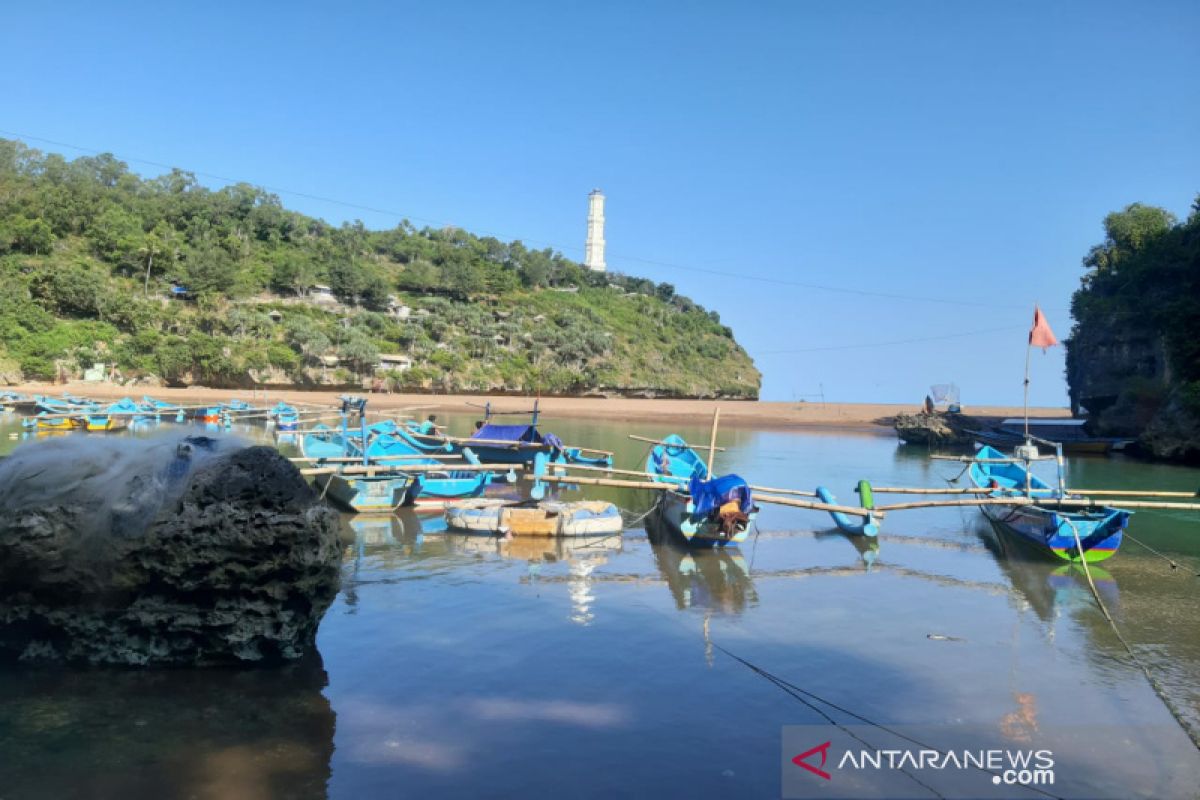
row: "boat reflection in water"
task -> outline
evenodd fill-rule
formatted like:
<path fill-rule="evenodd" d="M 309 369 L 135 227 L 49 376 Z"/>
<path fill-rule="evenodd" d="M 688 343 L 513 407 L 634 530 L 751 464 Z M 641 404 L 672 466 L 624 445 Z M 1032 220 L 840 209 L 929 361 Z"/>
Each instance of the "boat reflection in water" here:
<path fill-rule="evenodd" d="M 711 637 L 711 621 L 713 616 L 742 614 L 746 609 L 757 605 L 758 597 L 751 580 L 745 557 L 736 546 L 700 549 L 689 547 L 672 536 L 671 532 L 652 515 L 646 519 L 646 531 L 659 572 L 666 583 L 679 610 L 696 610 L 704 612 L 702 630 L 706 664 L 713 667 L 714 655 Z"/>
<path fill-rule="evenodd" d="M 1044 623 L 1051 624 L 1065 612 L 1080 616 L 1080 622 L 1089 627 L 1095 623 L 1096 602 L 1087 583 L 1087 574 L 1081 564 L 1056 562 L 1034 547 L 996 527 L 985 519 L 979 519 L 975 531 L 1017 593 Z M 1088 564 L 1088 571 L 1108 612 L 1116 615 L 1120 607 L 1119 590 L 1115 579 L 1110 572 L 1094 564 Z"/>
<path fill-rule="evenodd" d="M 566 583 L 571 606 L 570 621 L 582 625 L 589 625 L 595 617 L 594 571 L 608 562 L 610 556 L 623 550 L 620 533 L 583 537 L 517 536 L 510 538 L 448 530 L 442 513 L 416 513 L 411 509 L 402 509 L 391 515 L 360 515 L 344 518 L 346 536 L 352 543 L 353 553 L 351 573 L 343 586 L 348 606 L 355 604 L 354 584 L 359 579 L 364 557 L 379 557 L 390 570 L 397 558 L 415 561 L 438 559 L 478 561 L 480 557 L 494 556 L 503 560 L 527 562 L 527 570 L 521 581 L 531 582 Z M 547 565 L 565 565 L 566 575 L 545 575 Z"/>

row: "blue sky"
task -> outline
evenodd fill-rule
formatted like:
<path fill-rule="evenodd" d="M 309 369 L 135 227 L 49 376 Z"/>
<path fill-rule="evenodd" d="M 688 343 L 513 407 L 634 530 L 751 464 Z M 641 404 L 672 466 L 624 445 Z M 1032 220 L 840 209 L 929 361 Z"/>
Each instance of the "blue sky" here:
<path fill-rule="evenodd" d="M 721 313 L 764 372 L 764 399 L 788 400 L 822 392 L 829 400 L 918 402 L 932 382 L 956 381 L 966 404 L 1020 403 L 1024 336 L 1036 301 L 1061 337 L 1069 332 L 1068 304 L 1087 248 L 1102 238 L 1102 216 L 1135 201 L 1161 205 L 1184 217 L 1200 185 L 1200 5 L 1193 2 L 897 2 L 666 3 L 662 2 L 221 3 L 15 4 L 0 29 L 0 130 L 114 152 L 142 173 L 158 173 L 138 158 L 395 212 L 421 223 L 452 224 L 582 257 L 587 192 L 598 186 L 608 195 L 609 268 L 660 280 Z M 1034 357 L 1033 402 L 1065 404 L 1061 348 Z M 398 218 L 280 192 L 286 205 L 336 221 L 359 218 L 372 227 L 391 227 Z M 39 149 L 80 153 L 30 139 Z"/>

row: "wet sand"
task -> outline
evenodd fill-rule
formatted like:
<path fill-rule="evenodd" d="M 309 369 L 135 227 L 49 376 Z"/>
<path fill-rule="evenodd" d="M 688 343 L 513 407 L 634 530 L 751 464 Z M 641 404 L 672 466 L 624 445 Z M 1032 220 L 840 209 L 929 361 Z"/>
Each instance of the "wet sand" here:
<path fill-rule="evenodd" d="M 779 429 L 889 429 L 896 414 L 918 412 L 918 404 L 771 402 L 767 401 L 651 399 L 581 397 L 552 397 L 540 399 L 539 407 L 546 417 L 620 421 L 660 421 L 695 422 L 711 420 L 715 408 L 720 407 L 722 426 L 748 426 Z M 66 392 L 100 399 L 139 398 L 144 394 L 179 404 L 199 404 L 223 401 L 236 397 L 261 403 L 283 401 L 297 405 L 333 408 L 341 391 L 270 390 L 253 392 L 202 387 L 174 388 L 133 387 L 99 383 L 72 382 L 64 385 L 30 384 L 10 388 L 21 393 L 57 395 Z M 495 411 L 515 411 L 532 409 L 533 397 L 505 396 L 368 393 L 370 411 L 406 412 L 420 417 L 431 413 L 468 411 L 467 405 L 491 403 Z M 1022 407 L 994 406 L 966 406 L 964 412 L 977 417 L 999 418 L 1023 415 Z M 1030 408 L 1031 417 L 1070 417 L 1067 408 Z"/>

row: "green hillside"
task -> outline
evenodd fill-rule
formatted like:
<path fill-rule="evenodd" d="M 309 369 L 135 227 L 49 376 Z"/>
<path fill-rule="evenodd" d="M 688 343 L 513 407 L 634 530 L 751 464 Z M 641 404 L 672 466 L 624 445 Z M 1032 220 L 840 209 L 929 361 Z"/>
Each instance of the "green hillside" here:
<path fill-rule="evenodd" d="M 117 367 L 119 380 L 234 387 L 289 384 L 300 386 L 386 385 L 391 390 L 638 394 L 699 397 L 756 397 L 761 376 L 718 315 L 677 294 L 672 286 L 623 275 L 591 273 L 553 250 L 536 250 L 455 229 L 417 229 L 406 221 L 391 230 L 371 231 L 358 222 L 336 226 L 283 208 L 277 196 L 243 183 L 212 191 L 181 170 L 144 180 L 111 155 L 64 160 L 0 138 L 0 377 L 7 381 L 77 377 L 95 362 Z"/>

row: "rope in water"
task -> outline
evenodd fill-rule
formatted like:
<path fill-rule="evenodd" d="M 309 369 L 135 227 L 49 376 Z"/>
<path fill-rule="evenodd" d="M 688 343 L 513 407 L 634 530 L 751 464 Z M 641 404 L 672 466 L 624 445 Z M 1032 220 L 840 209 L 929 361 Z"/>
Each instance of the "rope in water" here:
<path fill-rule="evenodd" d="M 1166 555 L 1147 544 L 1134 537 L 1126 531 L 1123 534 L 1124 537 L 1129 539 L 1159 557 L 1168 562 L 1172 569 L 1180 569 L 1184 567 Z M 1200 577 L 1200 572 L 1197 572 L 1194 577 Z"/>
<path fill-rule="evenodd" d="M 883 731 L 927 750 L 935 751 L 942 755 L 946 755 L 945 751 L 914 738 L 848 709 L 787 681 L 735 654 L 719 644 L 712 642 L 713 647 L 753 671 L 808 707 L 855 739 L 870 747 L 871 745 L 833 719 L 825 712 L 818 708 L 806 698 L 811 698 L 879 730 Z M 1064 799 L 1032 785 L 1016 784 L 1019 788 L 1024 788 L 1046 797 L 1060 800 Z M 899 770 L 939 798 L 944 796 L 902 768 Z M 999 774 L 988 769 L 973 766 L 973 768 L 995 777 Z"/>
<path fill-rule="evenodd" d="M 1103 616 L 1109 624 L 1118 640 L 1123 646 L 1136 666 L 1143 672 L 1152 689 L 1197 749 L 1200 750 L 1200 734 L 1183 716 L 1166 695 L 1165 691 L 1146 665 L 1141 660 L 1121 633 L 1103 601 L 1093 581 L 1077 527 L 1070 519 L 1063 519 L 1071 527 L 1081 559 L 1084 574 L 1092 594 Z"/>

